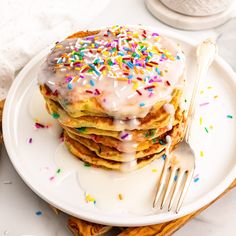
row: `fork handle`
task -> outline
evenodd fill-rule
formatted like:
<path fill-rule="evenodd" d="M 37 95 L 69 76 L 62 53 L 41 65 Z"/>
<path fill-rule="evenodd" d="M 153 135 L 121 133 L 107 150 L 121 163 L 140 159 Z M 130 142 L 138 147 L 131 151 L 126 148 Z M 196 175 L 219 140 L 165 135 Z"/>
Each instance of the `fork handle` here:
<path fill-rule="evenodd" d="M 197 53 L 197 60 L 198 66 L 196 80 L 195 78 L 194 84 L 193 91 L 189 107 L 185 129 L 184 136 L 187 143 L 189 143 L 189 138 L 191 133 L 190 133 L 193 121 L 195 111 L 196 101 L 197 96 L 199 88 L 200 80 L 206 76 L 208 69 L 212 63 L 214 59 L 217 52 L 217 47 L 214 40 L 209 38 L 201 42 L 197 48 L 196 55 Z"/>

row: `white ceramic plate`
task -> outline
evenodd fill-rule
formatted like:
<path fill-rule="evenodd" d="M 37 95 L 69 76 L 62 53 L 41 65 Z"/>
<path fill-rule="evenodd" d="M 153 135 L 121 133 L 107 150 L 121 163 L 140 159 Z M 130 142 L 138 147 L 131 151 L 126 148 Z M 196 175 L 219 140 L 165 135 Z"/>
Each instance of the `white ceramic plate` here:
<path fill-rule="evenodd" d="M 151 207 L 155 186 L 164 161 L 161 159 L 138 171 L 129 174 L 119 173 L 88 167 L 68 153 L 59 139 L 60 131 L 55 121 L 46 112 L 43 100 L 38 91 L 37 82 L 37 73 L 40 64 L 50 49 L 46 49 L 28 63 L 15 80 L 8 95 L 5 106 L 3 120 L 4 141 L 11 160 L 16 170 L 28 186 L 36 193 L 46 201 L 65 212 L 80 218 L 98 223 L 121 226 L 138 226 L 163 222 L 172 220 L 197 210 L 214 199 L 227 188 L 236 176 L 236 152 L 235 148 L 236 132 L 236 81 L 234 71 L 218 56 L 211 66 L 207 79 L 202 82 L 195 122 L 191 141 L 196 154 L 196 166 L 195 177 L 183 206 L 179 214 L 163 211 L 152 211 Z M 196 61 L 195 55 L 196 45 L 191 40 L 169 32 L 160 32 L 163 34 L 179 42 L 186 55 L 187 67 L 187 91 L 185 95 L 187 99 L 194 77 Z M 40 123 L 51 124 L 50 128 L 40 129 L 35 128 L 35 117 Z M 90 202 L 85 201 L 86 194 L 90 196 Z M 119 198 L 119 194 L 123 196 L 121 201 Z M 31 137 L 33 143 L 28 143 Z M 96 200 L 96 205 L 91 201 Z"/>

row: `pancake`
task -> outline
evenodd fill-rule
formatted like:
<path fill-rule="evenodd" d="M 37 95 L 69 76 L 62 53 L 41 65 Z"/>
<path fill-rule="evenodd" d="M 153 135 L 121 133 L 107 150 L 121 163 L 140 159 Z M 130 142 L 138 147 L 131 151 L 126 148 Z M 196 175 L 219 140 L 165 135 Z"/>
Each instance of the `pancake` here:
<path fill-rule="evenodd" d="M 140 130 L 122 131 L 123 132 L 117 131 L 111 131 L 94 128 L 89 127 L 73 128 L 68 127 L 61 125 L 63 129 L 69 130 L 71 132 L 77 135 L 79 135 L 86 138 L 100 137 L 105 138 L 113 138 L 117 139 L 121 141 L 127 140 L 127 137 L 126 139 L 122 139 L 123 136 L 128 134 L 128 139 L 130 135 L 131 136 L 133 141 L 138 142 L 143 142 L 149 140 L 151 140 L 161 135 L 169 130 L 167 126 L 161 127 L 157 129 Z M 175 121 L 173 122 L 173 126 L 185 122 L 183 112 L 179 109 L 178 108 L 175 114 Z"/>
<path fill-rule="evenodd" d="M 146 149 L 141 151 L 136 151 L 136 148 L 132 146 L 134 145 L 127 142 L 123 145 L 129 147 L 131 150 L 133 147 L 133 152 L 121 152 L 114 148 L 109 147 L 102 144 L 97 143 L 90 139 L 88 139 L 76 136 L 70 133 L 67 133 L 69 137 L 76 141 L 85 146 L 90 150 L 96 153 L 96 155 L 104 159 L 112 160 L 122 162 L 128 162 L 137 159 L 152 155 L 152 154 L 159 153 L 163 150 L 165 149 L 168 144 L 165 140 L 165 138 L 167 135 L 171 138 L 172 142 L 173 145 L 177 143 L 181 138 L 182 137 L 181 132 L 182 129 L 179 128 L 179 126 L 177 126 L 173 128 L 171 132 L 167 132 L 167 133 L 160 137 L 159 138 L 161 139 L 155 139 L 152 145 Z M 159 140 L 163 140 L 160 144 Z"/>
<path fill-rule="evenodd" d="M 159 153 L 153 155 L 147 156 L 144 158 L 137 159 L 137 161 L 133 161 L 124 163 L 105 159 L 102 158 L 97 156 L 94 152 L 90 150 L 83 145 L 76 141 L 72 139 L 65 133 L 65 143 L 70 152 L 79 159 L 85 162 L 95 166 L 104 168 L 122 171 L 131 171 L 142 168 L 143 167 L 150 163 L 154 160 L 159 158 L 165 155 L 165 150 Z"/>
<path fill-rule="evenodd" d="M 64 130 L 65 144 L 70 152 L 82 161 L 99 167 L 124 171 L 134 170 L 142 167 L 165 154 L 167 150 L 172 149 L 182 139 L 185 120 L 180 104 L 185 79 L 184 74 L 185 61 L 182 49 L 169 39 L 155 32 L 151 32 L 137 27 L 131 28 L 123 26 L 114 26 L 102 30 L 78 32 L 70 36 L 61 42 L 57 42 L 42 65 L 38 74 L 38 79 L 40 91 L 45 100 L 48 113 L 53 116 Z"/>
<path fill-rule="evenodd" d="M 95 143 L 102 144 L 109 147 L 114 148 L 121 152 L 125 152 L 128 153 L 133 152 L 133 151 L 135 147 L 135 151 L 141 151 L 146 149 L 150 147 L 157 142 L 164 143 L 163 139 L 161 136 L 166 133 L 165 131 L 156 136 L 154 132 L 147 133 L 144 140 L 140 141 L 134 141 L 134 139 L 132 139 L 132 141 L 127 140 L 126 142 L 129 144 L 130 142 L 130 145 L 125 145 L 123 139 L 122 141 L 118 139 L 112 137 L 101 135 L 90 134 L 85 134 L 82 132 L 75 131 L 74 129 L 63 127 L 70 137 L 74 138 L 75 140 L 80 139 L 80 137 L 84 138 L 89 139 L 95 142 Z M 180 125 L 178 124 L 180 123 L 176 124 L 174 125 Z M 133 144 L 133 149 L 131 144 Z M 152 139 L 149 138 L 151 137 Z"/>
<path fill-rule="evenodd" d="M 77 118 L 83 116 L 95 116 L 108 117 L 108 115 L 107 114 L 102 112 L 99 108 L 100 106 L 95 102 L 91 102 L 91 100 L 87 102 L 86 106 L 84 106 L 83 110 L 80 110 L 75 113 L 71 112 L 72 109 L 65 109 L 69 106 L 67 105 L 61 104 L 60 101 L 50 89 L 50 88 L 45 85 L 40 85 L 40 91 L 46 100 L 50 99 L 51 100 L 58 103 L 68 114 L 70 116 L 74 118 Z M 90 107 L 93 106 L 93 109 Z M 92 105 L 88 104 L 91 103 Z M 76 110 L 78 110 L 77 108 Z"/>

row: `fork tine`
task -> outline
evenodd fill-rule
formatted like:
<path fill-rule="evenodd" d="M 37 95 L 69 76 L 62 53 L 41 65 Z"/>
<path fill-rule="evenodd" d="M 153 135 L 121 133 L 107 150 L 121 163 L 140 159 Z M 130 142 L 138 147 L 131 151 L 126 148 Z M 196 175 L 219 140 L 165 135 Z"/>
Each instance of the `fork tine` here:
<path fill-rule="evenodd" d="M 181 173 L 180 168 L 178 174 L 177 182 L 174 187 L 174 189 L 170 198 L 170 201 L 168 207 L 168 211 L 170 211 L 171 210 L 175 199 L 177 194 L 179 191 L 182 181 L 184 175 L 182 174 Z"/>
<path fill-rule="evenodd" d="M 171 167 L 170 168 L 170 173 L 169 178 L 167 183 L 167 187 L 165 188 L 165 192 L 163 197 L 162 200 L 160 207 L 160 209 L 164 209 L 163 208 L 169 195 L 171 189 L 173 185 L 175 180 L 174 180 L 176 173 L 177 172 L 179 171 L 175 169 L 177 168 Z"/>
<path fill-rule="evenodd" d="M 164 164 L 160 178 L 158 182 L 157 189 L 157 191 L 156 191 L 153 203 L 153 208 L 156 208 L 158 201 L 164 188 L 168 168 L 166 168 L 168 163 L 169 163 L 167 158 L 166 157 Z"/>
<path fill-rule="evenodd" d="M 176 210 L 175 212 L 178 213 L 183 203 L 183 201 L 187 192 L 188 188 L 189 188 L 193 175 L 194 172 L 193 171 L 189 172 L 190 171 L 185 171 L 186 175 L 186 177 L 183 185 L 183 189 L 180 195 L 177 205 Z"/>

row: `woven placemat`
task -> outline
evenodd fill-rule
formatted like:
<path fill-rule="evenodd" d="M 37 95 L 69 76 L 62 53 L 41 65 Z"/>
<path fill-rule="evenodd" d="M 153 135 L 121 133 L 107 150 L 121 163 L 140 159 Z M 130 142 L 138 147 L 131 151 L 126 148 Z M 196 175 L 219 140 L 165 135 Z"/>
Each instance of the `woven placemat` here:
<path fill-rule="evenodd" d="M 216 201 L 221 198 L 230 190 L 236 186 L 236 178 L 231 185 L 219 196 L 213 201 L 207 205 L 195 212 L 175 220 L 165 223 L 148 226 L 139 227 L 119 228 L 117 230 L 117 236 L 136 236 L 138 235 L 143 236 L 170 236 L 184 225 L 190 220 L 197 215 L 203 211 L 211 205 Z M 76 236 L 97 236 L 102 235 L 112 229 L 113 227 L 102 225 L 92 223 L 72 217 L 70 217 L 68 221 L 68 226 L 72 233 Z M 0 143 L 3 142 L 2 133 L 2 115 L 3 111 L 4 101 L 0 101 Z M 55 212 L 59 212 L 54 208 L 52 207 Z"/>

